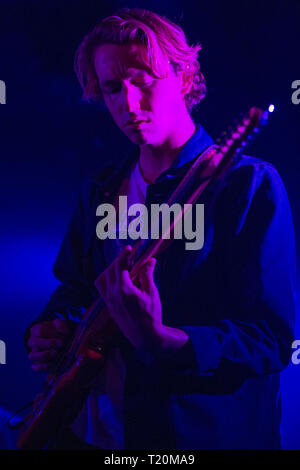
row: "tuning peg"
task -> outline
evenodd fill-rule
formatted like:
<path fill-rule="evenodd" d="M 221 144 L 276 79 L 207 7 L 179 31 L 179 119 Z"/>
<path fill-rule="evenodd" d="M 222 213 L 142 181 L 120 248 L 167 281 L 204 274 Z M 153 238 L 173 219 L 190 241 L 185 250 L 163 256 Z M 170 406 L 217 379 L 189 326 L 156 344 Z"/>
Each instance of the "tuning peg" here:
<path fill-rule="evenodd" d="M 235 139 L 239 139 L 241 136 L 242 135 L 238 132 L 234 132 L 232 135 L 232 138 Z"/>
<path fill-rule="evenodd" d="M 246 117 L 246 118 L 243 119 L 243 123 L 245 127 L 246 126 L 250 123 L 250 119 Z"/>

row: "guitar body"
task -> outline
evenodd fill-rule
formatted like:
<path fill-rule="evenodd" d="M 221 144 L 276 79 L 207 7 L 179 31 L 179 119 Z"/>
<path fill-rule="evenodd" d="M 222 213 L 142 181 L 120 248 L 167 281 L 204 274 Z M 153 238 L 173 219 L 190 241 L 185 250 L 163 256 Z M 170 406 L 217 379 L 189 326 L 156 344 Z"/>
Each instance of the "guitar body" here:
<path fill-rule="evenodd" d="M 33 413 L 23 432 L 20 434 L 17 445 L 19 449 L 25 450 L 32 449 L 42 449 L 57 433 L 63 426 L 70 423 L 75 416 L 69 413 L 71 408 L 67 409 L 70 398 L 74 402 L 81 402 L 86 396 L 89 390 L 87 386 L 93 379 L 103 364 L 103 356 L 93 350 L 88 350 L 84 355 L 80 357 L 70 369 L 58 379 L 50 392 L 48 392 L 47 397 L 42 397 L 42 406 L 39 406 Z"/>
<path fill-rule="evenodd" d="M 103 368 L 105 357 L 104 351 L 106 350 L 108 341 L 112 342 L 113 338 L 118 338 L 120 333 L 116 328 L 115 324 L 109 315 L 107 309 L 103 308 L 93 322 L 93 326 L 81 340 L 80 346 L 73 362 L 69 368 L 63 364 L 62 368 L 67 370 L 57 375 L 50 374 L 46 379 L 46 383 L 45 392 L 38 394 L 34 403 L 32 410 L 26 418 L 23 424 L 23 428 L 19 436 L 17 444 L 18 449 L 22 450 L 35 449 L 43 449 L 50 440 L 64 427 L 72 422 L 79 410 L 77 406 L 81 404 L 88 394 L 91 384 Z M 85 317 L 89 315 L 90 310 L 94 308 L 94 304 L 85 313 Z M 99 338 L 100 331 L 103 336 L 101 341 Z"/>

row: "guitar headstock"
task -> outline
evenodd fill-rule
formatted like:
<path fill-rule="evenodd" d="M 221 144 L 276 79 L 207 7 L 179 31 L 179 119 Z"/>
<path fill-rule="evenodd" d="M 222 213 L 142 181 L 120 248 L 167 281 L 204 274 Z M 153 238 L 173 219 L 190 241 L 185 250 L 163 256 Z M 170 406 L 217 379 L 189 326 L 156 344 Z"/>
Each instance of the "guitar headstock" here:
<path fill-rule="evenodd" d="M 234 126 L 233 130 L 228 131 L 222 137 L 222 143 L 217 141 L 219 147 L 219 151 L 223 154 L 235 154 L 240 152 L 242 148 L 246 146 L 253 135 L 259 131 L 259 127 L 263 125 L 267 120 L 269 112 L 271 112 L 271 104 L 267 112 L 257 107 L 252 107 L 246 115 L 240 119 L 238 123 Z"/>

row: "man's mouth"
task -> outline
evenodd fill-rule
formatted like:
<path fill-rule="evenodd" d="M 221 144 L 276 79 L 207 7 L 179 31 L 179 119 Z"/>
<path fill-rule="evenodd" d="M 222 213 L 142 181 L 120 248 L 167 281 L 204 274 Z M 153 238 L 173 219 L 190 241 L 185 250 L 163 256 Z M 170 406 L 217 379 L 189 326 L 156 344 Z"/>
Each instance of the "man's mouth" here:
<path fill-rule="evenodd" d="M 131 127 L 136 128 L 141 126 L 149 122 L 150 121 L 142 120 L 137 120 L 133 121 L 129 121 L 126 125 L 126 127 Z"/>
<path fill-rule="evenodd" d="M 129 121 L 124 125 L 126 126 L 135 125 L 143 123 L 149 122 L 149 120 L 141 119 L 134 119 Z"/>

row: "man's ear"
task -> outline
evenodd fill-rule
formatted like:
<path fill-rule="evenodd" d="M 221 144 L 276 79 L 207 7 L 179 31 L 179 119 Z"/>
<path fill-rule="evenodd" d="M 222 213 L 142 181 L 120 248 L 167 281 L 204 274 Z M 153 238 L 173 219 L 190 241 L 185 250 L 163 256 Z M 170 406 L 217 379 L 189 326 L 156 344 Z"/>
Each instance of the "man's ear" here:
<path fill-rule="evenodd" d="M 180 70 L 178 73 L 180 79 L 181 85 L 181 91 L 184 96 L 189 93 L 192 87 L 193 83 L 193 74 L 187 71 Z"/>

